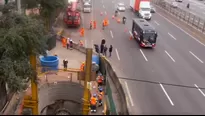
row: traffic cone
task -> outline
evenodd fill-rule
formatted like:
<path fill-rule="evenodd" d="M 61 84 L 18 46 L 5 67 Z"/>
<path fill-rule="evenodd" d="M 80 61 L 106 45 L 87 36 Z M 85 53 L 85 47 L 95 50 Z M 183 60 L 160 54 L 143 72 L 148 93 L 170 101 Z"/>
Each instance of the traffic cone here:
<path fill-rule="evenodd" d="M 132 40 L 132 37 L 131 34 L 129 40 Z"/>
<path fill-rule="evenodd" d="M 113 19 L 116 17 L 113 15 L 112 18 Z"/>

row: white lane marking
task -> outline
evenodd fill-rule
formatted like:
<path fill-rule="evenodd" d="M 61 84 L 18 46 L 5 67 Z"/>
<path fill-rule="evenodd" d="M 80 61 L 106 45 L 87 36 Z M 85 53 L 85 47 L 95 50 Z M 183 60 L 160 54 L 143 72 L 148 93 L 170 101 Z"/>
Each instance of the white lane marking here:
<path fill-rule="evenodd" d="M 204 44 L 200 41 L 191 35 L 181 28 L 168 19 L 160 14 L 158 13 L 156 13 L 165 19 L 170 23 L 175 26 L 189 36 L 202 45 L 205 46 L 205 44 Z"/>
<path fill-rule="evenodd" d="M 92 50 L 94 46 L 94 41 L 92 40 L 91 39 Z"/>
<path fill-rule="evenodd" d="M 165 50 L 165 52 L 170 58 L 173 62 L 175 62 L 174 58 Z"/>
<path fill-rule="evenodd" d="M 117 48 L 115 49 L 117 56 L 118 60 L 120 60 L 119 54 Z"/>
<path fill-rule="evenodd" d="M 140 50 L 140 51 L 143 56 L 146 62 L 147 61 L 148 61 L 145 55 L 141 49 Z"/>
<path fill-rule="evenodd" d="M 105 8 L 104 4 L 103 7 L 104 8 Z"/>
<path fill-rule="evenodd" d="M 158 25 L 160 24 L 156 21 L 153 21 Z"/>
<path fill-rule="evenodd" d="M 202 63 L 205 63 L 193 53 L 190 51 L 189 50 L 190 54 L 191 54 L 198 60 Z"/>
<path fill-rule="evenodd" d="M 195 84 L 194 83 L 195 86 L 204 97 L 205 97 L 205 95 L 201 89 Z"/>
<path fill-rule="evenodd" d="M 114 38 L 113 35 L 112 31 L 110 30 L 111 37 Z"/>
<path fill-rule="evenodd" d="M 85 40 L 85 48 L 87 48 L 87 40 Z"/>
<path fill-rule="evenodd" d="M 126 90 L 127 90 L 128 96 L 130 100 L 131 104 L 131 106 L 134 106 L 134 104 L 129 90 L 128 85 L 126 81 L 124 81 Z"/>
<path fill-rule="evenodd" d="M 169 37 L 170 36 L 175 40 L 177 40 L 172 34 L 168 33 Z"/>
<path fill-rule="evenodd" d="M 91 17 L 92 22 L 94 19 L 94 12 L 92 12 Z M 95 11 L 92 9 L 94 9 L 93 0 L 92 1 L 92 5 L 91 3 L 92 7 L 91 9 L 93 10 L 91 11 Z"/>
<path fill-rule="evenodd" d="M 159 83 L 163 91 L 170 102 L 173 107 L 174 105 L 174 104 L 168 94 L 165 89 L 161 83 Z"/>
<path fill-rule="evenodd" d="M 105 12 L 104 12 L 106 16 L 107 14 L 106 10 Z"/>

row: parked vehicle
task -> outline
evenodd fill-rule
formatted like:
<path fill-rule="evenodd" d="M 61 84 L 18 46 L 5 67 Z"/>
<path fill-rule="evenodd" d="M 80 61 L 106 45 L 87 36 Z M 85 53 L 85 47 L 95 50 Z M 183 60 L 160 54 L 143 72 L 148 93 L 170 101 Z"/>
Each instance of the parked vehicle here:
<path fill-rule="evenodd" d="M 81 15 L 79 10 L 78 9 L 78 5 L 77 1 L 73 2 L 73 1 L 69 3 L 67 9 L 66 8 L 66 13 L 64 15 L 64 19 L 63 17 L 64 21 L 68 27 L 72 26 L 79 27 L 81 23 Z"/>

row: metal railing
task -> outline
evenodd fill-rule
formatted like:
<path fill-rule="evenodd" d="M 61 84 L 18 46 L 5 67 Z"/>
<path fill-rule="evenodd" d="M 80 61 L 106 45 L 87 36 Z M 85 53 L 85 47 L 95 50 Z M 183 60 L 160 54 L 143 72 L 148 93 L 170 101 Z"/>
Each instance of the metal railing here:
<path fill-rule="evenodd" d="M 205 33 L 205 18 L 202 18 L 191 13 L 180 8 L 179 7 L 175 8 L 169 3 L 163 0 L 152 0 L 153 3 L 158 6 L 169 12 L 171 14 L 184 21 L 188 24 L 196 29 L 197 29 L 203 33 Z"/>

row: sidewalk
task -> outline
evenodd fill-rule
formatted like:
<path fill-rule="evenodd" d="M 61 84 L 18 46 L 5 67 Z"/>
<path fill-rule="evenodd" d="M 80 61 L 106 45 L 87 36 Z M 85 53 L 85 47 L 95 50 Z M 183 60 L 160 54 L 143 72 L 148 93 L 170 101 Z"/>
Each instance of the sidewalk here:
<path fill-rule="evenodd" d="M 39 86 L 37 87 L 42 89 L 39 92 L 39 99 L 40 101 L 46 101 L 39 103 L 39 108 L 45 107 L 41 105 L 44 104 L 48 104 L 44 102 L 46 102 L 47 97 L 45 96 L 41 96 L 40 94 L 45 93 L 48 95 L 50 94 L 44 91 L 44 88 L 47 88 L 49 85 L 56 84 L 58 85 L 58 82 L 61 81 L 61 82 L 64 81 L 64 82 L 71 81 L 77 83 L 81 83 L 81 85 L 85 85 L 83 81 L 79 82 L 77 79 L 77 73 L 66 72 L 60 71 L 57 75 L 53 74 L 47 75 L 47 78 L 45 78 L 45 75 L 40 75 L 39 78 L 39 82 L 38 80 Z M 59 58 L 59 68 L 62 69 L 63 69 L 63 59 L 67 59 L 68 61 L 68 68 L 80 69 L 79 68 L 81 64 L 81 63 L 85 61 L 85 54 L 73 49 L 74 50 L 63 48 L 60 42 L 57 42 L 57 46 L 53 50 L 49 51 L 49 55 L 57 54 Z M 7 108 L 5 112 L 6 115 L 10 114 L 13 115 L 19 115 L 19 113 L 21 109 L 21 103 L 23 99 L 23 96 L 27 95 L 31 95 L 31 86 L 29 86 L 29 88 L 23 92 L 16 96 L 14 96 Z M 97 113 L 93 113 L 89 115 L 102 115 L 103 107 L 101 107 L 97 109 Z M 97 87 L 95 88 L 92 87 L 91 93 L 96 93 L 97 91 Z M 91 85 L 96 85 L 96 83 L 96 82 L 92 82 L 90 83 L 95 83 Z M 69 89 L 65 89 L 66 92 Z M 46 98 L 42 100 L 40 100 L 42 98 Z M 46 83 L 50 83 L 51 84 L 46 84 Z M 51 91 L 54 92 L 54 90 Z M 57 94 L 56 96 L 58 96 Z M 18 108 L 15 108 L 16 107 Z"/>

